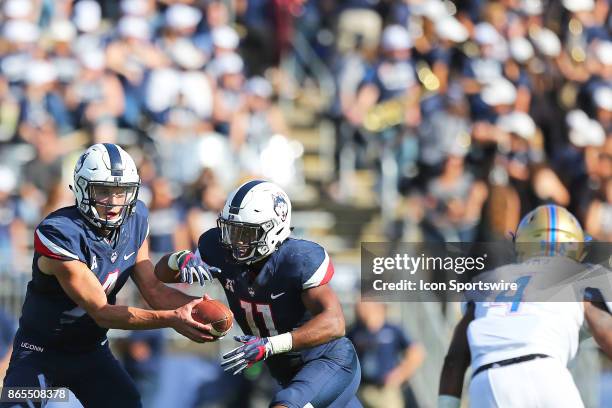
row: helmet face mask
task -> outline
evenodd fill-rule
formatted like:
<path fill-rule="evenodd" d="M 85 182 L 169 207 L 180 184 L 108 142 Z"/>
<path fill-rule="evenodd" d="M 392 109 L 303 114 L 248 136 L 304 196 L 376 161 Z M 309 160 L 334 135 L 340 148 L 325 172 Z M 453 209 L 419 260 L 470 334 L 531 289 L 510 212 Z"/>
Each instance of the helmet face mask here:
<path fill-rule="evenodd" d="M 291 204 L 288 196 L 281 188 L 273 183 L 258 180 L 254 180 L 244 184 L 230 194 L 220 215 L 217 222 L 221 235 L 220 240 L 222 245 L 231 250 L 233 260 L 237 263 L 252 264 L 272 254 L 290 235 Z"/>
<path fill-rule="evenodd" d="M 217 221 L 218 226 L 221 232 L 221 244 L 232 251 L 232 256 L 237 263 L 253 263 L 267 255 L 266 239 L 267 234 L 272 228 L 274 224 L 272 220 L 263 224 L 254 224 L 225 220 L 220 217 Z"/>
<path fill-rule="evenodd" d="M 139 183 L 121 183 L 99 182 L 88 182 L 89 195 L 88 204 L 92 213 L 102 225 L 103 229 L 111 229 L 116 228 L 122 224 L 127 217 L 131 208 L 135 205 L 137 199 L 139 188 Z"/>
<path fill-rule="evenodd" d="M 140 181 L 135 164 L 127 152 L 113 144 L 97 144 L 92 146 L 79 158 L 74 171 L 74 184 L 71 188 L 76 197 L 77 207 L 85 219 L 98 228 L 105 230 L 112 230 L 120 227 L 134 210 L 137 200 L 140 185 Z"/>

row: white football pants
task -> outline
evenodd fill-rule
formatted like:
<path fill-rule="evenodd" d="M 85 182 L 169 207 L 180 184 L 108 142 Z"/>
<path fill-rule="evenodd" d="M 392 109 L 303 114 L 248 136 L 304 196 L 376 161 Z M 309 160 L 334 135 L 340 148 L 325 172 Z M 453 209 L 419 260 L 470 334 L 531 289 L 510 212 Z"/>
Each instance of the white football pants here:
<path fill-rule="evenodd" d="M 583 408 L 584 406 L 576 386 L 570 373 L 559 361 L 553 358 L 539 358 L 533 360 L 501 367 L 489 369 L 477 374 L 471 381 L 469 389 L 470 408 Z"/>

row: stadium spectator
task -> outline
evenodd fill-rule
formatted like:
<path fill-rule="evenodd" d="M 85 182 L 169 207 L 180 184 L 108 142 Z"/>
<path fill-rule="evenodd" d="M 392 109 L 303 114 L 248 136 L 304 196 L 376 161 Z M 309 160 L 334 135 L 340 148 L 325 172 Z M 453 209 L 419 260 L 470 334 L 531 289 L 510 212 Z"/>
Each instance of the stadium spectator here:
<path fill-rule="evenodd" d="M 405 407 L 402 387 L 413 375 L 424 360 L 425 354 L 423 346 L 409 338 L 402 328 L 387 321 L 385 305 L 381 303 L 371 302 L 361 302 L 356 304 L 356 324 L 349 330 L 347 335 L 355 345 L 362 367 L 362 381 L 358 396 L 366 408 L 401 408 Z"/>

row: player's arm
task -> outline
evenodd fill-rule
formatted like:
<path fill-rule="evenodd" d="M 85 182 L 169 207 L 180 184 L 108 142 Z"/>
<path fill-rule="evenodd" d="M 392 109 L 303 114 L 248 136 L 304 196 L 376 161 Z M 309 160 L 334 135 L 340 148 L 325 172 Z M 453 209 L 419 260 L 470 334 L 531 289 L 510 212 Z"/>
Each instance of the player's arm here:
<path fill-rule="evenodd" d="M 148 240 L 145 240 L 137 253 L 136 260 L 132 273 L 132 278 L 146 302 L 154 309 L 159 310 L 172 310 L 180 307 L 194 300 L 200 298 L 191 296 L 173 288 L 167 286 L 155 277 L 154 267 L 149 257 L 149 249 Z"/>
<path fill-rule="evenodd" d="M 154 311 L 125 306 L 112 305 L 107 302 L 106 294 L 96 277 L 85 264 L 77 260 L 65 261 L 41 256 L 38 261 L 38 265 L 42 272 L 56 277 L 66 294 L 79 306 L 84 309 L 95 322 L 101 327 L 107 328 L 139 330 L 171 327 L 185 336 L 197 342 L 203 342 L 212 340 L 211 336 L 207 335 L 203 332 L 209 329 L 206 325 L 197 322 L 191 318 L 191 310 L 199 300 L 195 300 L 176 310 L 168 310 Z"/>
<path fill-rule="evenodd" d="M 445 358 L 440 378 L 438 404 L 438 408 L 458 408 L 460 404 L 465 373 L 471 358 L 467 334 L 468 325 L 474 318 L 474 304 L 470 302 L 467 306 L 467 310 L 463 317 L 456 326 L 447 354 Z"/>
<path fill-rule="evenodd" d="M 292 342 L 292 350 L 299 350 L 316 346 L 333 340 L 341 337 L 345 335 L 345 322 L 344 317 L 340 303 L 333 289 L 328 285 L 321 285 L 303 291 L 301 296 L 304 304 L 308 311 L 312 314 L 313 318 L 307 322 L 302 326 L 291 332 Z"/>
<path fill-rule="evenodd" d="M 302 302 L 314 317 L 306 323 L 293 331 L 269 337 L 263 338 L 248 335 L 235 337 L 236 340 L 244 344 L 223 355 L 224 360 L 221 364 L 225 371 L 229 371 L 236 374 L 258 362 L 264 360 L 273 355 L 299 350 L 316 346 L 344 336 L 345 332 L 345 323 L 343 313 L 339 302 L 334 291 L 326 284 L 308 289 L 302 292 Z"/>
<path fill-rule="evenodd" d="M 605 354 L 612 359 L 612 317 L 600 291 L 589 288 L 585 294 L 586 300 L 584 302 L 585 317 L 591 332 L 595 340 Z"/>

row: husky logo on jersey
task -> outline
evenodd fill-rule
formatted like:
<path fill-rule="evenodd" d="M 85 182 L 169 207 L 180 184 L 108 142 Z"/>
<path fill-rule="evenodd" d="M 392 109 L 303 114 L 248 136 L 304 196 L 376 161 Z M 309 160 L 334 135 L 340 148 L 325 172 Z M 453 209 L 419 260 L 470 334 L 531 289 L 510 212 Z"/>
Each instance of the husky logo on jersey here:
<path fill-rule="evenodd" d="M 97 259 L 95 255 L 93 255 L 93 257 L 90 269 L 93 271 L 93 270 L 97 268 Z"/>
<path fill-rule="evenodd" d="M 111 255 L 111 261 L 113 264 L 116 260 L 118 255 L 117 256 L 117 252 L 113 252 Z"/>
<path fill-rule="evenodd" d="M 284 197 L 280 194 L 274 194 L 273 197 L 274 210 L 276 214 L 280 217 L 283 222 L 287 219 L 288 211 L 288 205 Z"/>

